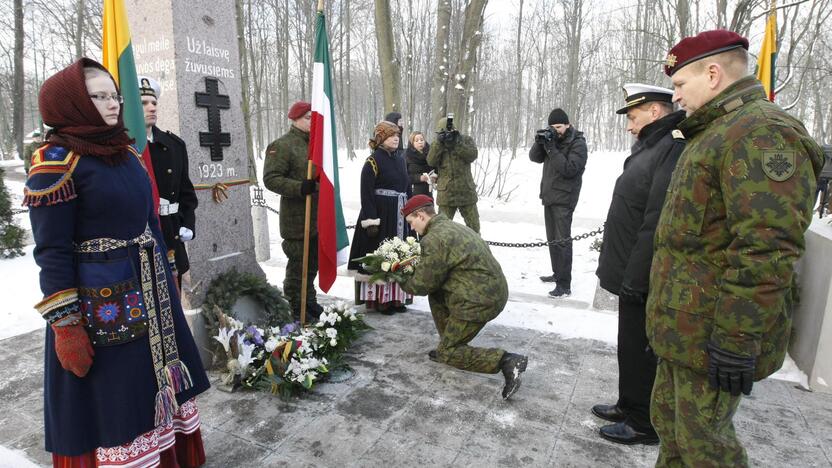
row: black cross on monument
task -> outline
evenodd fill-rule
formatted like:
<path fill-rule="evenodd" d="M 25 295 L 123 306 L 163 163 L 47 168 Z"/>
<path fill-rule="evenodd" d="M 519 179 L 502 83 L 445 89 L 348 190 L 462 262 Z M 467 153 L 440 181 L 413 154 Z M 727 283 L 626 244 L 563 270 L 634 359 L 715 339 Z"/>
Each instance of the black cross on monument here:
<path fill-rule="evenodd" d="M 208 118 L 208 132 L 199 132 L 199 138 L 200 146 L 210 147 L 210 157 L 212 161 L 223 161 L 223 147 L 227 147 L 231 145 L 231 137 L 230 133 L 222 132 L 220 109 L 230 109 L 230 100 L 228 95 L 219 95 L 218 84 L 218 79 L 206 76 L 205 81 L 206 92 L 195 92 L 196 106 L 207 108 Z"/>

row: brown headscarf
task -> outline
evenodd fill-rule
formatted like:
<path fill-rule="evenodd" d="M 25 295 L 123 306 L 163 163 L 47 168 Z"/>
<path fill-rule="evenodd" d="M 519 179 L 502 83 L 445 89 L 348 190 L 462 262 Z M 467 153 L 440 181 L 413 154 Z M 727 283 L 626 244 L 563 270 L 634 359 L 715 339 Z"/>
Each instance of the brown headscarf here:
<path fill-rule="evenodd" d="M 399 128 L 396 124 L 386 121 L 381 121 L 375 126 L 373 139 L 369 141 L 369 147 L 374 150 L 378 147 L 388 138 L 399 133 L 400 132 Z"/>
<path fill-rule="evenodd" d="M 128 145 L 134 142 L 127 133 L 123 123 L 123 105 L 120 110 L 118 122 L 113 127 L 106 124 L 88 94 L 84 69 L 86 67 L 98 68 L 109 74 L 101 64 L 89 58 L 82 58 L 45 80 L 40 90 L 38 103 L 43 122 L 52 128 L 45 139 L 50 143 L 65 147 L 79 154 L 103 157 L 124 156 Z"/>

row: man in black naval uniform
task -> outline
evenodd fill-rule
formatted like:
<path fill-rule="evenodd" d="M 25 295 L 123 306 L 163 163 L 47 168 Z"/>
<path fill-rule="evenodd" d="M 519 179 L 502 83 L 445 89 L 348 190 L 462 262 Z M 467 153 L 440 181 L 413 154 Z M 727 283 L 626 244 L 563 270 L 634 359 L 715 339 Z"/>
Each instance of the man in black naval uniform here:
<path fill-rule="evenodd" d="M 140 76 L 139 82 L 149 148 L 160 198 L 159 217 L 168 252 L 168 260 L 173 252 L 180 287 L 182 275 L 189 270 L 189 262 L 184 243 L 193 239 L 195 234 L 195 212 L 198 202 L 193 185 L 189 177 L 187 148 L 183 140 L 169 131 L 163 131 L 156 127 L 157 115 L 157 105 L 161 92 L 160 83 L 149 77 Z"/>
<path fill-rule="evenodd" d="M 685 140 L 676 126 L 685 118 L 684 111 L 674 112 L 671 90 L 646 84 L 634 83 L 624 85 L 626 105 L 616 112 L 627 116 L 627 130 L 637 139 L 617 181 L 606 221 L 602 247 L 597 272 L 601 287 L 619 296 L 618 341 L 619 393 L 616 404 L 597 404 L 591 408 L 594 414 L 613 423 L 600 428 L 600 436 L 613 442 L 624 444 L 653 444 L 659 441 L 650 419 L 650 398 L 656 371 L 657 360 L 649 348 L 645 325 L 645 311 L 652 257 L 654 235 L 672 173 L 685 146 Z"/>

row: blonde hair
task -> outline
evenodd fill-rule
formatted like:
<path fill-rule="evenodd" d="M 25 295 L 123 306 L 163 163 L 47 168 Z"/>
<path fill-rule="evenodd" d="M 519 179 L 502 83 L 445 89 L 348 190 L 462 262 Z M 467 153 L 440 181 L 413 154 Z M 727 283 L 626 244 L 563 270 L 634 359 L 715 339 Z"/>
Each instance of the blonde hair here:
<path fill-rule="evenodd" d="M 414 131 L 412 132 L 411 132 L 408 139 L 410 146 L 413 146 L 415 142 L 415 137 L 419 135 L 422 135 L 424 140 L 424 136 L 423 132 L 419 131 Z"/>

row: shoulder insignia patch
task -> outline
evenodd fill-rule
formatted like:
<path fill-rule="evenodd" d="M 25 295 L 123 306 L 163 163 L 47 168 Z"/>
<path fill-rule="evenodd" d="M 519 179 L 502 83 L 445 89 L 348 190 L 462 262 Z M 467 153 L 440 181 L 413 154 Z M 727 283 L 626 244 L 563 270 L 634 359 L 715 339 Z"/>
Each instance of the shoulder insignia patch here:
<path fill-rule="evenodd" d="M 370 164 L 375 176 L 378 176 L 379 172 L 378 166 L 376 160 L 371 156 L 367 158 L 367 163 Z"/>
<path fill-rule="evenodd" d="M 673 129 L 675 130 L 672 130 L 671 134 L 674 139 L 678 139 L 683 140 L 685 139 L 684 135 L 682 131 L 678 129 Z"/>
<path fill-rule="evenodd" d="M 763 170 L 768 178 L 778 182 L 782 182 L 789 179 L 795 172 L 795 152 L 784 150 L 769 150 L 763 152 L 763 160 L 762 158 Z"/>

